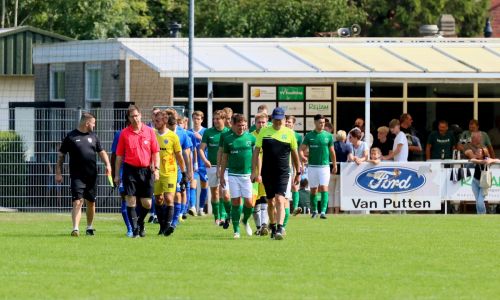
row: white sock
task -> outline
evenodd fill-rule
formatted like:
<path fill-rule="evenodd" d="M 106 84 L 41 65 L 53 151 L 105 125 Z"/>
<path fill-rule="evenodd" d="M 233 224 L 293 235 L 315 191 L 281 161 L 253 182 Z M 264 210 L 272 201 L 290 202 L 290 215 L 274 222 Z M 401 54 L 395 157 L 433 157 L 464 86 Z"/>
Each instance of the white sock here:
<path fill-rule="evenodd" d="M 257 204 L 254 208 L 253 216 L 255 223 L 257 227 L 260 227 L 262 223 L 261 222 L 261 218 L 260 214 L 261 204 Z"/>
<path fill-rule="evenodd" d="M 266 203 L 262 203 L 261 206 L 260 215 L 261 213 L 261 224 L 265 224 L 269 225 L 268 222 L 268 214 L 267 210 L 268 204 Z"/>
<path fill-rule="evenodd" d="M 87 231 L 89 229 L 93 229 L 93 225 L 92 224 L 87 226 Z"/>
<path fill-rule="evenodd" d="M 74 230 L 75 231 L 79 231 L 79 228 L 78 227 L 74 227 L 73 231 Z"/>

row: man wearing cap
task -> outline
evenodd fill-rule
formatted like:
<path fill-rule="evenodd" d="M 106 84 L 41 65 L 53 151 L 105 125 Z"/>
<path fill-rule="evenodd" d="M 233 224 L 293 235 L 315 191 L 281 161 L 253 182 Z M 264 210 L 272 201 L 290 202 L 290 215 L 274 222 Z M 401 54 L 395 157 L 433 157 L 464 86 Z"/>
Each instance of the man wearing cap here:
<path fill-rule="evenodd" d="M 298 184 L 300 179 L 299 160 L 297 149 L 297 141 L 292 130 L 286 127 L 284 122 L 285 114 L 284 110 L 280 107 L 276 107 L 273 111 L 272 116 L 272 126 L 262 128 L 257 137 L 255 148 L 253 152 L 252 163 L 252 180 L 258 182 L 262 180 L 264 185 L 268 202 L 268 208 L 271 232 L 271 238 L 278 240 L 283 239 L 283 231 L 282 231 L 285 214 L 285 195 L 290 174 L 289 159 L 291 154 L 294 171 L 294 184 Z M 262 148 L 262 170 L 259 164 L 259 154 Z"/>

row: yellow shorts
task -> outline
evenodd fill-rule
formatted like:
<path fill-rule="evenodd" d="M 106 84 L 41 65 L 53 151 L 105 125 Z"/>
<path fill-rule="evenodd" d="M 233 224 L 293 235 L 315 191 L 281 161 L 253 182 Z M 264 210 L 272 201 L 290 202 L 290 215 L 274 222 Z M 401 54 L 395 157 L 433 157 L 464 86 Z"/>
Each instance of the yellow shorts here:
<path fill-rule="evenodd" d="M 165 193 L 175 193 L 176 191 L 177 179 L 177 174 L 172 174 L 174 175 L 166 176 L 160 176 L 160 179 L 154 183 L 154 195 L 159 195 Z"/>
<path fill-rule="evenodd" d="M 253 200 L 255 205 L 256 200 L 260 199 L 261 197 L 265 197 L 266 195 L 264 185 L 261 183 L 254 183 L 252 184 Z"/>

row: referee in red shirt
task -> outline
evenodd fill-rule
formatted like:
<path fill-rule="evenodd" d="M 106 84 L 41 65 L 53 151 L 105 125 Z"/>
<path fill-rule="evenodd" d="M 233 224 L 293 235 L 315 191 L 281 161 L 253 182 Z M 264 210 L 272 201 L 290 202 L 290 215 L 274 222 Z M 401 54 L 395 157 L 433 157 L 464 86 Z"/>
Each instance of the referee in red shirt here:
<path fill-rule="evenodd" d="M 159 170 L 160 164 L 159 147 L 154 130 L 145 124 L 141 122 L 141 114 L 139 108 L 132 104 L 128 109 L 128 117 L 131 124 L 123 130 L 120 136 L 116 152 L 116 157 L 115 168 L 119 170 L 123 161 L 123 173 L 122 177 L 127 203 L 127 210 L 130 221 L 133 228 L 133 237 L 145 237 L 144 222 L 145 218 L 151 207 L 152 201 L 154 181 L 159 179 Z M 120 177 L 118 174 L 114 179 L 116 186 L 120 181 Z M 136 198 L 140 199 L 140 205 L 138 210 L 136 210 Z"/>

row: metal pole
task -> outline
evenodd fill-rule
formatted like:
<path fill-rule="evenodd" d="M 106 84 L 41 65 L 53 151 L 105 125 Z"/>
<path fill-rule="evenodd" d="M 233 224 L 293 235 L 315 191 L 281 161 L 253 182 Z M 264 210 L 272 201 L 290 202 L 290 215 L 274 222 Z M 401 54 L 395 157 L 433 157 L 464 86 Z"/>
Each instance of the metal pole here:
<path fill-rule="evenodd" d="M 15 3 L 15 7 L 14 22 L 14 27 L 17 27 L 18 25 L 18 0 L 16 0 Z"/>
<path fill-rule="evenodd" d="M 194 86 L 193 63 L 193 51 L 194 29 L 194 0 L 190 0 L 189 3 L 189 64 L 189 81 L 188 86 L 189 90 L 188 99 L 188 103 L 189 109 L 188 108 L 189 125 L 191 129 L 193 126 L 191 115 L 194 111 Z"/>
<path fill-rule="evenodd" d="M 365 86 L 365 137 L 365 141 L 368 145 L 370 141 L 369 142 L 370 136 L 370 79 L 366 79 Z M 370 155 L 370 150 L 368 153 L 369 157 Z"/>
<path fill-rule="evenodd" d="M 4 28 L 5 26 L 5 0 L 2 0 L 2 15 L 1 24 L 1 28 Z"/>
<path fill-rule="evenodd" d="M 207 85 L 208 89 L 207 92 L 208 96 L 207 107 L 207 128 L 212 127 L 213 106 L 213 81 L 210 79 L 208 79 Z"/>

